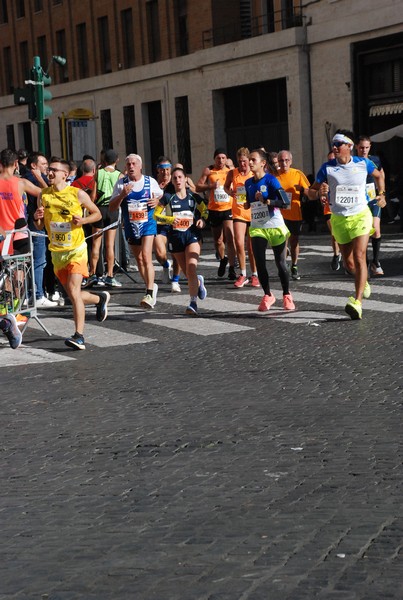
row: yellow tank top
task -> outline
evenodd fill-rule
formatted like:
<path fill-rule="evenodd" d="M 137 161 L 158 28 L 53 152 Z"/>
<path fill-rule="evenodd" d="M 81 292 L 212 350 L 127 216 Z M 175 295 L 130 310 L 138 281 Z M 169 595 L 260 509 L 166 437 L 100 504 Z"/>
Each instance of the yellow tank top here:
<path fill-rule="evenodd" d="M 42 190 L 42 203 L 45 209 L 44 214 L 44 220 L 46 229 L 49 239 L 49 250 L 55 252 L 66 252 L 79 248 L 85 241 L 84 232 L 82 226 L 73 224 L 72 217 L 75 215 L 82 215 L 82 207 L 78 199 L 79 189 L 71 186 L 66 186 L 63 190 L 57 191 L 52 187 Z"/>
<path fill-rule="evenodd" d="M 226 168 L 222 170 L 211 170 L 208 179 L 210 184 L 213 183 L 218 182 L 218 187 L 214 189 L 210 189 L 209 197 L 208 210 L 214 210 L 219 211 L 230 210 L 232 207 L 232 197 L 227 195 L 223 187 L 226 180 L 227 174 L 230 169 Z"/>

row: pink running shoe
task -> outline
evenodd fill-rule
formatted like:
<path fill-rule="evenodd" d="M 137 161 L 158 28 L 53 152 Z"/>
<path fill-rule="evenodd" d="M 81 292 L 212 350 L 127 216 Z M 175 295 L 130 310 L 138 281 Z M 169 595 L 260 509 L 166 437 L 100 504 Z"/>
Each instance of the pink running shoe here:
<path fill-rule="evenodd" d="M 258 311 L 263 312 L 268 311 L 275 301 L 275 298 L 273 294 L 269 295 L 264 295 L 263 299 L 258 307 Z"/>
<path fill-rule="evenodd" d="M 283 306 L 285 310 L 291 310 L 289 311 L 295 310 L 295 305 L 292 298 L 291 294 L 287 294 L 283 296 Z"/>
<path fill-rule="evenodd" d="M 256 275 L 252 275 L 249 281 L 251 287 L 260 287 L 260 285 L 258 277 Z"/>
<path fill-rule="evenodd" d="M 237 288 L 241 288 L 245 286 L 249 281 L 249 279 L 245 276 L 241 274 L 234 283 L 234 287 Z"/>

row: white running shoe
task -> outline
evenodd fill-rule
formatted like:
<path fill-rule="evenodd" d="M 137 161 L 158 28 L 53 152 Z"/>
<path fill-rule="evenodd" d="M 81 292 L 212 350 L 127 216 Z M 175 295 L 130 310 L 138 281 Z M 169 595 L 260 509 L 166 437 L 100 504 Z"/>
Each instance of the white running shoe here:
<path fill-rule="evenodd" d="M 172 262 L 168 259 L 168 267 L 163 267 L 162 274 L 162 283 L 166 284 L 170 282 L 172 278 L 173 272 Z"/>
<path fill-rule="evenodd" d="M 172 282 L 171 285 L 171 293 L 181 293 L 181 288 L 179 283 L 177 282 Z"/>
<path fill-rule="evenodd" d="M 58 306 L 58 302 L 53 302 L 44 296 L 36 300 L 36 306 L 40 308 L 49 308 Z"/>

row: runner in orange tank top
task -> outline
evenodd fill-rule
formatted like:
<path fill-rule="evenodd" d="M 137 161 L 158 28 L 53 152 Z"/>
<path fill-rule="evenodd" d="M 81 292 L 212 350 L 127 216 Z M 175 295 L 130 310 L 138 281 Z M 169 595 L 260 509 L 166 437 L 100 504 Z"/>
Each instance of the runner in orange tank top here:
<path fill-rule="evenodd" d="M 226 167 L 227 155 L 225 149 L 217 148 L 214 153 L 214 165 L 211 167 L 206 167 L 196 185 L 196 192 L 203 192 L 208 194 L 208 200 L 209 220 L 213 235 L 215 246 L 220 262 L 219 268 L 217 273 L 218 277 L 224 277 L 227 265 L 229 261 L 229 269 L 228 278 L 235 281 L 237 278 L 235 271 L 235 253 L 234 236 L 232 214 L 232 198 L 224 191 L 224 186 L 229 169 Z"/>
<path fill-rule="evenodd" d="M 249 157 L 249 149 L 243 147 L 238 149 L 237 154 L 238 167 L 228 172 L 225 184 L 224 189 L 233 199 L 232 209 L 235 247 L 241 272 L 233 286 L 240 289 L 249 283 L 254 287 L 260 286 L 257 274 L 250 236 L 249 235 L 249 227 L 251 219 L 251 210 L 243 208 L 246 201 L 246 196 L 245 181 L 254 175 L 250 172 Z M 245 236 L 247 234 L 247 239 L 248 257 L 252 272 L 251 279 L 247 278 L 246 273 Z"/>

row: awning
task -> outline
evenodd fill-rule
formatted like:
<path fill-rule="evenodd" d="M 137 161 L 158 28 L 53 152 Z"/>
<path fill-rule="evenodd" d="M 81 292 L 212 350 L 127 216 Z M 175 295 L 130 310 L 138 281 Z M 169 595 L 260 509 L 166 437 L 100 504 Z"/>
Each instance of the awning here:
<path fill-rule="evenodd" d="M 394 114 L 398 114 L 403 113 L 403 102 L 396 103 L 392 103 L 388 104 L 377 105 L 370 107 L 369 114 L 370 117 L 374 117 Z"/>
<path fill-rule="evenodd" d="M 371 135 L 371 141 L 379 143 L 380 142 L 385 142 L 390 140 L 394 137 L 403 137 L 403 124 L 402 124 L 374 135 Z"/>

